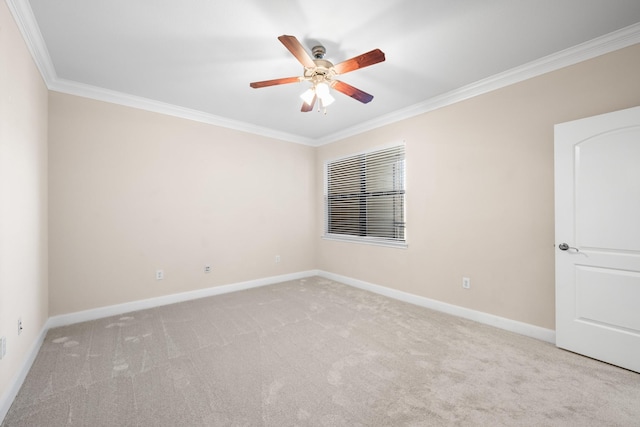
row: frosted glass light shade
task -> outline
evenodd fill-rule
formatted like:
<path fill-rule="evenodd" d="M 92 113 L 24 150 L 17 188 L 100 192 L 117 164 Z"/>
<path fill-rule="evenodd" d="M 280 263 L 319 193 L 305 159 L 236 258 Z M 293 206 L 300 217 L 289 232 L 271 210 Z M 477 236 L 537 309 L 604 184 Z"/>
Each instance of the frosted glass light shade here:
<path fill-rule="evenodd" d="M 309 89 L 300 95 L 300 98 L 307 104 L 311 104 L 315 95 L 315 91 L 311 88 Z"/>
<path fill-rule="evenodd" d="M 316 92 L 320 98 L 324 98 L 324 96 L 329 95 L 329 86 L 325 83 L 318 83 L 316 86 Z"/>
<path fill-rule="evenodd" d="M 334 102 L 335 100 L 335 99 L 331 94 L 327 93 L 326 94 L 320 97 L 322 101 L 323 106 L 328 106 Z"/>

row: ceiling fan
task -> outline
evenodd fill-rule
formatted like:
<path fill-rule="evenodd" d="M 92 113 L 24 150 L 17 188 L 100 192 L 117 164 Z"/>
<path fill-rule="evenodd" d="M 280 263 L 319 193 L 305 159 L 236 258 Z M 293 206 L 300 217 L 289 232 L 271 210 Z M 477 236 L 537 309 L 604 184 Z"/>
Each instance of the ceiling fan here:
<path fill-rule="evenodd" d="M 324 46 L 316 46 L 312 48 L 313 59 L 298 40 L 294 36 L 284 35 L 277 38 L 297 59 L 304 67 L 303 76 L 289 77 L 249 83 L 252 88 L 256 88 L 307 81 L 311 83 L 312 87 L 301 95 L 303 102 L 301 112 L 308 112 L 313 110 L 314 105 L 319 99 L 319 108 L 325 108 L 335 100 L 330 93 L 330 87 L 363 103 L 367 103 L 372 100 L 373 96 L 344 82 L 335 79 L 335 76 L 343 74 L 381 62 L 385 61 L 385 55 L 381 50 L 376 49 L 334 65 L 330 61 L 323 59 L 326 52 Z"/>

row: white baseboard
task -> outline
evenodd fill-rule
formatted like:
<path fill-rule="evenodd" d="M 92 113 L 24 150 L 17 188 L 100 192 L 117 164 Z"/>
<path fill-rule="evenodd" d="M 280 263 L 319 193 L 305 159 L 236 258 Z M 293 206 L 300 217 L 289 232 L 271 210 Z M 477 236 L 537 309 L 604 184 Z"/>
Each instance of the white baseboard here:
<path fill-rule="evenodd" d="M 23 364 L 10 383 L 9 387 L 0 398 L 0 424 L 2 423 L 21 387 L 37 355 L 49 329 L 53 328 L 107 317 L 140 310 L 217 295 L 259 287 L 318 275 L 318 269 L 264 278 L 181 293 L 125 303 L 50 317 L 45 323 L 39 336 L 32 346 Z"/>
<path fill-rule="evenodd" d="M 300 272 L 264 278 L 192 291 L 174 294 L 142 300 L 135 301 L 109 306 L 50 317 L 46 323 L 45 329 L 48 329 L 107 317 L 186 301 L 233 292 L 264 286 L 277 283 L 309 277 L 319 274 L 317 270 L 309 270 Z"/>
<path fill-rule="evenodd" d="M 78 323 L 145 309 L 248 289 L 317 275 L 352 286 L 416 305 L 446 313 L 496 327 L 555 344 L 555 331 L 518 321 L 427 298 L 382 286 L 320 270 L 310 270 L 301 272 L 270 277 L 209 288 L 136 301 L 50 317 L 47 321 L 43 330 L 42 339 L 48 329 L 71 324 Z"/>
<path fill-rule="evenodd" d="M 454 315 L 555 344 L 555 331 L 513 320 L 446 303 L 355 279 L 319 270 L 309 270 L 301 272 L 275 276 L 232 284 L 152 298 L 50 317 L 45 324 L 38 338 L 32 346 L 20 370 L 14 377 L 9 388 L 2 396 L 0 400 L 0 423 L 2 422 L 25 379 L 35 359 L 49 329 L 56 327 L 68 325 L 150 308 L 243 290 L 314 276 L 319 276 L 355 287 L 416 305 Z"/>
<path fill-rule="evenodd" d="M 29 350 L 23 363 L 18 371 L 11 380 L 7 389 L 0 398 L 0 424 L 2 423 L 11 406 L 36 358 L 42 344 L 43 343 L 48 329 L 44 326 L 38 337 Z"/>
<path fill-rule="evenodd" d="M 423 297 L 397 290 L 355 279 L 319 270 L 318 275 L 325 278 L 337 281 L 358 288 L 369 291 L 402 301 L 467 319 L 499 328 L 555 344 L 555 331 L 537 326 L 462 307 Z"/>

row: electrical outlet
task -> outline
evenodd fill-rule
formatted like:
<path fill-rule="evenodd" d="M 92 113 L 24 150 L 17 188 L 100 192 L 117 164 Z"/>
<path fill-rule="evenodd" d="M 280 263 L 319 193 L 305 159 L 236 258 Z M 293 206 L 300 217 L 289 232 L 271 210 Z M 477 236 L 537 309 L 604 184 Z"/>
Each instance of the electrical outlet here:
<path fill-rule="evenodd" d="M 470 289 L 470 278 L 466 277 L 463 277 L 462 280 L 462 287 L 465 289 Z"/>
<path fill-rule="evenodd" d="M 23 326 L 21 318 L 19 318 L 18 321 L 18 335 L 20 335 L 23 329 Z"/>
<path fill-rule="evenodd" d="M 164 276 L 164 274 L 163 270 L 157 270 L 156 273 L 156 280 L 163 280 Z"/>
<path fill-rule="evenodd" d="M 275 258 L 275 263 L 280 263 L 281 259 L 280 255 L 276 255 Z"/>
<path fill-rule="evenodd" d="M 205 265 L 204 268 L 204 273 L 210 273 L 211 271 L 211 266 L 209 265 Z"/>
<path fill-rule="evenodd" d="M 5 357 L 6 353 L 6 337 L 2 336 L 4 337 L 0 337 L 0 359 L 2 359 Z"/>

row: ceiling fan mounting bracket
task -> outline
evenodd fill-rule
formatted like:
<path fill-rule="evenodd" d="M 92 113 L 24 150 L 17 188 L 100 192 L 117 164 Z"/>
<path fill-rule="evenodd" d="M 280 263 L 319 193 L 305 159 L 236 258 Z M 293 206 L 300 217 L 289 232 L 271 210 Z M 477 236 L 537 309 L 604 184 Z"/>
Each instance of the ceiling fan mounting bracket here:
<path fill-rule="evenodd" d="M 324 46 L 318 45 L 319 46 L 314 46 L 312 49 L 312 54 L 314 59 L 323 59 L 326 52 L 326 50 Z"/>

